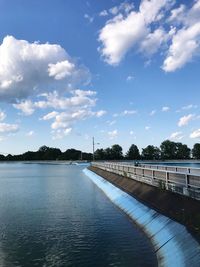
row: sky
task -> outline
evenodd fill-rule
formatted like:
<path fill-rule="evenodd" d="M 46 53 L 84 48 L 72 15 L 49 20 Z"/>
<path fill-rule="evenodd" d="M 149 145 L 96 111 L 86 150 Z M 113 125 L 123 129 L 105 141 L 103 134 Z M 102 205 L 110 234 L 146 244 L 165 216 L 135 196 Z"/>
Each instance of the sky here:
<path fill-rule="evenodd" d="M 177 0 L 144 0 L 140 1 L 98 0 L 0 0 L 0 153 L 18 154 L 29 150 L 36 151 L 43 145 L 60 148 L 63 152 L 69 148 L 81 149 L 88 152 L 92 152 L 92 137 L 95 137 L 95 148 L 105 148 L 115 144 L 121 144 L 125 153 L 132 144 L 136 144 L 141 149 L 150 144 L 157 146 L 166 139 L 187 144 L 191 149 L 194 143 L 200 142 L 200 74 L 200 0 L 183 1 Z"/>

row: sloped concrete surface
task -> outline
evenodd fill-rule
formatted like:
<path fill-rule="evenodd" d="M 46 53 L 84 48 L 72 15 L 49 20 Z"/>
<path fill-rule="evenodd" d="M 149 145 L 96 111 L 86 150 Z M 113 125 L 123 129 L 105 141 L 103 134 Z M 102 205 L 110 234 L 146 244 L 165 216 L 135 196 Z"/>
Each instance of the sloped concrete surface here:
<path fill-rule="evenodd" d="M 151 240 L 154 246 L 158 261 L 158 265 L 164 267 L 200 267 L 200 246 L 198 242 L 194 239 L 184 226 L 151 209 L 140 202 L 128 194 L 112 184 L 105 179 L 98 175 L 87 169 L 84 169 L 83 172 L 106 194 L 108 198 L 128 215 L 141 227 Z"/>

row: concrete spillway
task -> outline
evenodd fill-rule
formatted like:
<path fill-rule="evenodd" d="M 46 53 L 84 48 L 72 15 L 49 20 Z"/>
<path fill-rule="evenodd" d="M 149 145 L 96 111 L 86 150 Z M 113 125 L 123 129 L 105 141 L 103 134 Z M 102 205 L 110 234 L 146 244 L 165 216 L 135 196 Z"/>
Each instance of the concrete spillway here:
<path fill-rule="evenodd" d="M 152 242 L 154 246 L 158 261 L 159 266 L 166 267 L 200 267 L 200 246 L 198 242 L 194 239 L 184 226 L 168 218 L 149 208 L 135 199 L 131 196 L 117 187 L 112 184 L 100 176 L 87 169 L 83 169 L 84 173 L 106 194 L 109 199 L 133 219 L 144 231 L 148 235 Z"/>

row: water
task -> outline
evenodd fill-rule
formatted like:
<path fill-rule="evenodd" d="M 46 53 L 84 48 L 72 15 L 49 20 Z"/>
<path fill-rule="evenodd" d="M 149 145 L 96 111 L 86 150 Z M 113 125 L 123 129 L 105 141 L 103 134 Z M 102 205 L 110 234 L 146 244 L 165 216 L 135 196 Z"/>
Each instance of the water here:
<path fill-rule="evenodd" d="M 97 267 L 112 266 L 157 267 L 157 262 L 153 249 L 149 241 L 143 233 L 130 221 L 126 215 L 110 202 L 104 194 L 82 172 L 83 167 L 77 166 L 34 164 L 10 163 L 2 163 L 0 166 L 0 266 L 5 267 L 9 267 L 18 266 L 22 267 L 37 266 L 49 267 L 54 266 L 58 267 L 63 266 Z"/>

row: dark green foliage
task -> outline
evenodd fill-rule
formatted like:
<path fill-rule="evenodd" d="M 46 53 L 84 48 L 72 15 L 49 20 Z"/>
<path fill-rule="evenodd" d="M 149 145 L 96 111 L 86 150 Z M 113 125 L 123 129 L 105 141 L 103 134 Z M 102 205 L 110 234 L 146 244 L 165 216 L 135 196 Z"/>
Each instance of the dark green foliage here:
<path fill-rule="evenodd" d="M 109 147 L 105 149 L 97 149 L 95 152 L 95 160 L 119 160 L 123 159 L 123 154 L 122 147 L 120 145 L 117 144 L 113 145 L 110 149 Z"/>
<path fill-rule="evenodd" d="M 192 150 L 192 154 L 193 158 L 198 159 L 200 159 L 200 143 L 196 143 L 196 145 L 195 143 Z"/>
<path fill-rule="evenodd" d="M 161 157 L 161 153 L 159 148 L 152 145 L 148 145 L 146 148 L 142 149 L 142 159 L 147 160 L 159 160 Z"/>
<path fill-rule="evenodd" d="M 169 140 L 165 140 L 167 141 L 162 142 L 160 147 L 161 151 L 161 158 L 164 159 L 189 159 L 190 157 L 190 148 L 186 147 L 188 146 L 179 142 L 173 142 Z"/>
<path fill-rule="evenodd" d="M 95 160 L 124 160 L 122 159 L 135 160 L 143 159 L 146 160 L 171 160 L 175 159 L 177 160 L 186 159 L 190 159 L 191 150 L 188 146 L 179 142 L 173 142 L 169 140 L 166 140 L 161 143 L 160 148 L 152 145 L 148 145 L 147 147 L 142 149 L 141 156 L 138 147 L 134 144 L 132 144 L 127 152 L 125 158 L 123 155 L 123 151 L 121 145 L 115 144 L 111 147 L 104 149 L 97 149 L 94 154 Z M 0 161 L 14 161 L 27 160 L 25 161 L 34 160 L 87 160 L 91 161 L 93 158 L 93 154 L 84 152 L 72 148 L 68 149 L 64 152 L 57 148 L 48 147 L 44 145 L 39 148 L 37 152 L 28 151 L 20 155 L 12 155 L 10 154 L 5 157 L 4 155 L 0 155 Z M 198 143 L 194 145 L 192 152 L 193 158 L 200 159 L 200 144 Z"/>
<path fill-rule="evenodd" d="M 136 160 L 140 159 L 140 155 L 138 147 L 134 144 L 132 144 L 126 154 L 126 158 L 130 160 Z"/>
<path fill-rule="evenodd" d="M 41 160 L 82 160 L 80 159 L 87 160 L 92 160 L 92 154 L 90 153 L 83 152 L 79 150 L 73 149 L 69 149 L 62 153 L 60 149 L 56 148 L 46 147 L 48 146 L 41 146 L 38 151 L 34 152 L 33 151 L 29 151 L 19 155 L 13 155 L 13 156 L 10 154 L 6 156 L 0 155 L 0 161 L 6 160 L 9 161 L 22 161 Z"/>
<path fill-rule="evenodd" d="M 111 155 L 112 159 L 119 160 L 123 159 L 123 154 L 122 150 L 123 151 L 121 146 L 117 144 L 116 144 L 112 146 L 111 149 Z"/>

